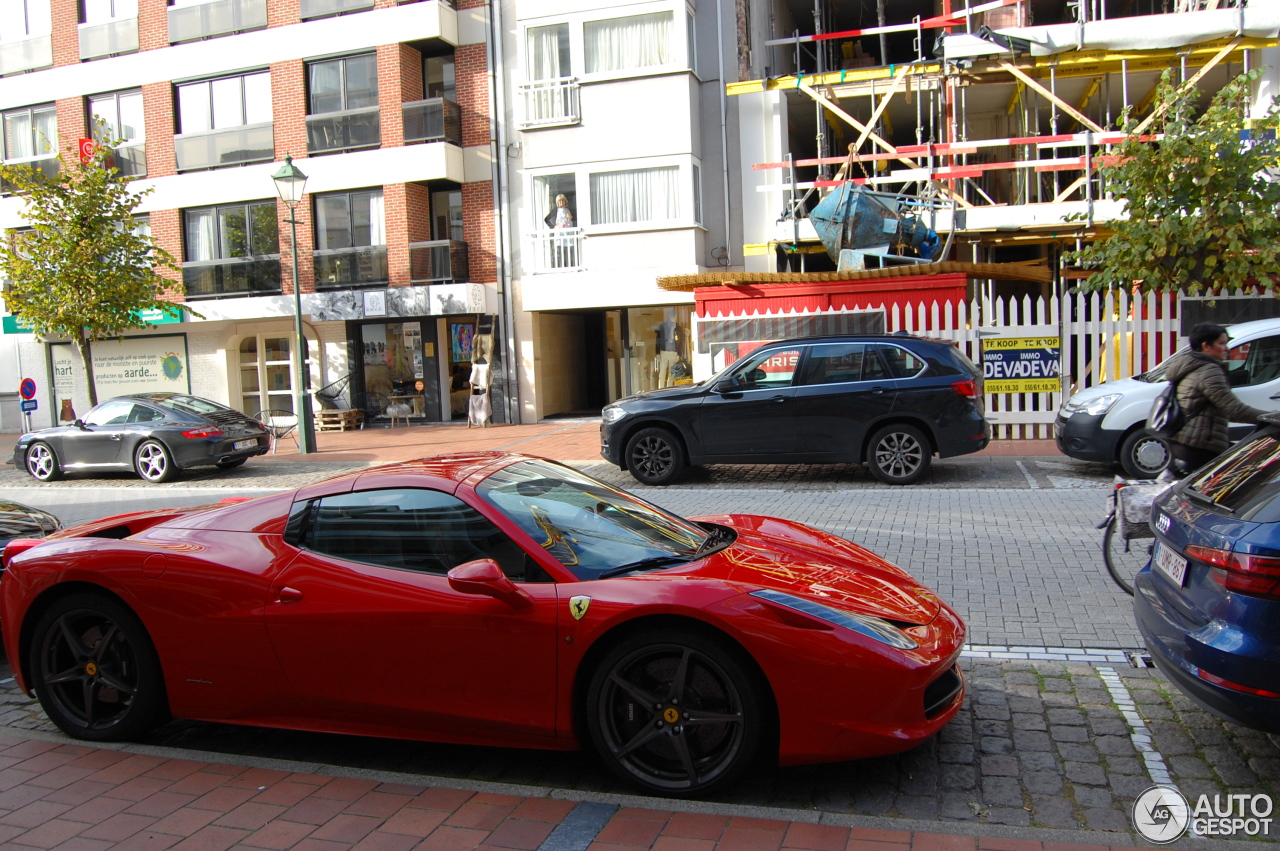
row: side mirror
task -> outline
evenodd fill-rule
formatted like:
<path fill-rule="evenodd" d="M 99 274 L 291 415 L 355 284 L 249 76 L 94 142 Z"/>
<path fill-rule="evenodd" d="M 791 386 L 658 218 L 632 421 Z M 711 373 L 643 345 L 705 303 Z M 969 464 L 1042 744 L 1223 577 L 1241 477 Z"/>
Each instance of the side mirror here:
<path fill-rule="evenodd" d="M 88 427 L 82 419 L 76 419 L 72 424 L 73 426 L 83 430 L 86 430 Z"/>
<path fill-rule="evenodd" d="M 530 606 L 533 602 L 527 593 L 516 586 L 502 571 L 496 562 L 491 559 L 481 559 L 459 565 L 448 572 L 447 577 L 451 588 L 465 594 L 489 596 L 507 603 L 516 609 Z"/>
<path fill-rule="evenodd" d="M 740 380 L 735 376 L 731 376 L 716 383 L 712 388 L 715 392 L 723 394 L 726 393 L 738 392 L 742 389 Z"/>

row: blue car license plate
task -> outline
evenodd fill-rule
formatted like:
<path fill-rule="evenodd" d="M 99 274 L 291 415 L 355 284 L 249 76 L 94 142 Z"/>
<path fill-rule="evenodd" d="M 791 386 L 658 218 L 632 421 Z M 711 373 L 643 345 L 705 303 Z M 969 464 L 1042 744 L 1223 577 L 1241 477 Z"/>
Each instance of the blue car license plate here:
<path fill-rule="evenodd" d="M 1162 543 L 1158 543 L 1153 556 L 1153 569 L 1159 572 L 1179 587 L 1184 586 L 1187 564 L 1187 560 L 1169 549 Z"/>

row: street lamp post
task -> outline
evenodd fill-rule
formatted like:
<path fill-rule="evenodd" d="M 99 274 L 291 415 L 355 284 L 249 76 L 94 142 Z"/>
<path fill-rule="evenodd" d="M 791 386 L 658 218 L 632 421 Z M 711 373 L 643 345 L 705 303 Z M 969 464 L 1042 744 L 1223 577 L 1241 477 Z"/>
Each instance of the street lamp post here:
<path fill-rule="evenodd" d="M 284 220 L 291 225 L 292 269 L 294 301 L 295 346 L 296 352 L 294 385 L 295 395 L 295 413 L 298 418 L 297 430 L 300 455 L 315 452 L 314 420 L 310 395 L 309 371 L 306 364 L 308 348 L 302 325 L 302 310 L 298 268 L 297 231 L 296 208 L 304 193 L 307 176 L 293 164 L 291 156 L 286 155 L 284 164 L 273 176 L 279 196 L 289 211 L 289 218 Z"/>

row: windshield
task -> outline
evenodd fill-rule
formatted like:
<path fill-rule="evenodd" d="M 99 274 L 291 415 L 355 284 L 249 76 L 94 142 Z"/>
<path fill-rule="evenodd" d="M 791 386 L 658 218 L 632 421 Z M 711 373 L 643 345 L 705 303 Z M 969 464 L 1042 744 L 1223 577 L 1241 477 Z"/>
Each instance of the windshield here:
<path fill-rule="evenodd" d="M 182 395 L 173 395 L 166 398 L 153 398 L 154 403 L 162 407 L 186 414 L 204 415 L 228 411 L 230 409 L 222 405 L 198 397 Z"/>
<path fill-rule="evenodd" d="M 487 478 L 477 488 L 477 493 L 500 511 L 581 580 L 596 579 L 634 565 L 636 569 L 655 569 L 694 559 L 711 536 L 700 527 L 636 499 L 597 480 L 550 462 L 531 460 L 513 464 Z"/>

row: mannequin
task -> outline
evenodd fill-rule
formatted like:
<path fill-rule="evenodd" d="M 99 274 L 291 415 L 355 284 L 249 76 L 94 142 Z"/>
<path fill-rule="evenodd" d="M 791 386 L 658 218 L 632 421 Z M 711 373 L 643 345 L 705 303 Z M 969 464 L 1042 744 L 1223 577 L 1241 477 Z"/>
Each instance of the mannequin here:
<path fill-rule="evenodd" d="M 673 367 L 684 358 L 685 337 L 683 328 L 678 323 L 675 309 L 667 307 L 664 311 L 664 321 L 655 327 L 657 358 L 657 384 L 660 389 L 674 385 Z"/>
<path fill-rule="evenodd" d="M 492 345 L 492 336 L 487 334 L 476 334 L 472 342 L 472 368 L 469 380 L 472 390 L 468 406 L 468 428 L 476 425 L 487 428 L 487 423 L 491 416 L 491 407 L 489 393 L 491 364 L 490 360 Z"/>

